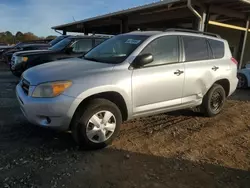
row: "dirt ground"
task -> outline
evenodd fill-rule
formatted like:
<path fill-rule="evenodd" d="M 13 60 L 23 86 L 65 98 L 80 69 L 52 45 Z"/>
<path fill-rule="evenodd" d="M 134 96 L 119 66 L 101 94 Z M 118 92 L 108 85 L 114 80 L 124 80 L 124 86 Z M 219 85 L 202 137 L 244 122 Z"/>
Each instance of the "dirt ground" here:
<path fill-rule="evenodd" d="M 217 187 L 234 188 L 250 188 L 250 90 L 237 91 L 228 101 L 222 114 L 214 118 L 206 118 L 189 111 L 183 111 L 159 115 L 135 120 L 124 123 L 119 137 L 114 141 L 113 145 L 105 149 L 96 151 L 82 151 L 74 143 L 69 133 L 60 133 L 50 130 L 37 127 L 28 123 L 22 115 L 15 97 L 15 86 L 18 80 L 2 66 L 0 70 L 0 187 L 8 188 L 12 187 L 23 188 L 39 187 L 46 188 L 64 187 L 75 188 L 81 187 L 86 188 L 137 188 L 211 188 Z"/>

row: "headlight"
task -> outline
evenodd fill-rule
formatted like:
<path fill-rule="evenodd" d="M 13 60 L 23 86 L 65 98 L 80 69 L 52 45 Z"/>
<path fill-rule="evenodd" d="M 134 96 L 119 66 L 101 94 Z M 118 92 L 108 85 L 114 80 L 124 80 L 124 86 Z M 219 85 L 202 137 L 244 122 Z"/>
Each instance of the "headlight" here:
<path fill-rule="evenodd" d="M 50 98 L 55 97 L 59 95 L 65 91 L 68 88 L 72 85 L 72 82 L 70 81 L 59 81 L 57 82 L 52 82 L 41 84 L 37 86 L 32 94 L 32 97 L 39 98 Z"/>
<path fill-rule="evenodd" d="M 28 61 L 28 57 L 24 57 L 16 56 L 16 63 L 27 62 Z"/>

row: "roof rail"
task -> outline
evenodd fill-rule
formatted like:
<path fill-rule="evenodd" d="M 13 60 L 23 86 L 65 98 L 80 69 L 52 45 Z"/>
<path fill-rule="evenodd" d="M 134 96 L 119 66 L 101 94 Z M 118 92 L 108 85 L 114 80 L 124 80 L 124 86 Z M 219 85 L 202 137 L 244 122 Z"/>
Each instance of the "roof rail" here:
<path fill-rule="evenodd" d="M 168 29 L 166 29 L 165 32 L 175 31 L 184 32 L 194 33 L 199 34 L 211 36 L 219 38 L 221 38 L 221 36 L 217 34 L 206 32 L 199 31 L 187 29 L 172 28 Z"/>

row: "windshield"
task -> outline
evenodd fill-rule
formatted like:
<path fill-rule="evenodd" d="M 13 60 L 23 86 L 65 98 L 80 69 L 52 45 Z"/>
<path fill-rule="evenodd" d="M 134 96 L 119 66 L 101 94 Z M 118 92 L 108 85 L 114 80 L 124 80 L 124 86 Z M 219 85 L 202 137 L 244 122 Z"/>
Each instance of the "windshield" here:
<path fill-rule="evenodd" d="M 68 38 L 64 39 L 57 43 L 53 46 L 48 49 L 50 50 L 57 51 L 61 51 L 62 50 L 71 43 L 72 40 Z"/>
<path fill-rule="evenodd" d="M 48 43 L 52 46 L 53 46 L 57 43 L 64 39 L 66 37 L 64 36 L 61 36 L 57 37 L 53 40 Z"/>
<path fill-rule="evenodd" d="M 104 42 L 93 49 L 84 56 L 85 59 L 94 61 L 107 63 L 118 64 L 124 61 L 140 44 L 148 38 L 148 36 L 134 35 L 121 35 L 114 37 Z"/>

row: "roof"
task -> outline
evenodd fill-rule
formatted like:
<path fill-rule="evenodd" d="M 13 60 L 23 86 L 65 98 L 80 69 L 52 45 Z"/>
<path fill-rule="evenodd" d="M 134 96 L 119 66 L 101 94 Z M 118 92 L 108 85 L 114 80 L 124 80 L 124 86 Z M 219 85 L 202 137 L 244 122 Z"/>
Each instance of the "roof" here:
<path fill-rule="evenodd" d="M 26 44 L 22 45 L 22 47 L 26 47 L 39 46 L 49 46 L 49 44 L 47 43 L 36 43 L 34 44 Z"/>
<path fill-rule="evenodd" d="M 64 30 L 69 32 L 96 33 L 117 34 L 121 32 L 122 29 L 121 24 L 126 21 L 129 26 L 129 31 L 137 30 L 139 28 L 143 29 L 144 28 L 161 30 L 163 26 L 163 30 L 169 27 L 180 27 L 176 24 L 181 23 L 192 23 L 195 17 L 193 13 L 187 8 L 187 0 L 163 0 L 152 3 L 119 11 L 77 21 L 52 27 L 52 29 L 60 30 Z M 233 24 L 235 23 L 241 26 L 245 24 L 241 20 L 245 20 L 247 16 L 250 12 L 250 0 L 202 0 L 196 1 L 192 0 L 193 5 L 201 6 L 205 6 L 210 5 L 211 18 L 213 21 L 217 21 L 225 23 Z"/>
<path fill-rule="evenodd" d="M 113 36 L 101 35 L 79 35 L 75 36 L 69 36 L 68 38 L 74 39 L 85 38 L 110 38 Z"/>
<path fill-rule="evenodd" d="M 116 16 L 126 14 L 140 10 L 144 10 L 145 9 L 157 7 L 168 4 L 180 1 L 182 0 L 162 0 L 160 1 L 151 3 L 135 7 L 126 9 L 125 10 L 117 11 L 112 13 L 104 14 L 106 15 L 101 15 L 94 17 L 85 19 L 78 21 L 73 22 L 66 24 L 64 24 L 52 27 L 52 29 L 61 29 L 59 28 L 64 27 L 74 25 L 80 23 L 84 23 L 95 20 L 99 19 L 108 18 L 114 16 Z"/>
<path fill-rule="evenodd" d="M 148 36 L 161 35 L 165 33 L 169 34 L 178 35 L 196 36 L 204 37 L 213 39 L 220 40 L 224 41 L 224 39 L 223 39 L 217 34 L 207 32 L 203 32 L 192 30 L 183 29 L 179 29 L 171 28 L 173 29 L 168 29 L 165 31 L 136 31 L 123 34 L 124 35 L 135 35 Z"/>
<path fill-rule="evenodd" d="M 135 31 L 127 33 L 126 32 L 127 35 L 131 34 L 136 35 L 141 35 L 150 36 L 160 34 L 164 32 L 161 31 Z"/>

